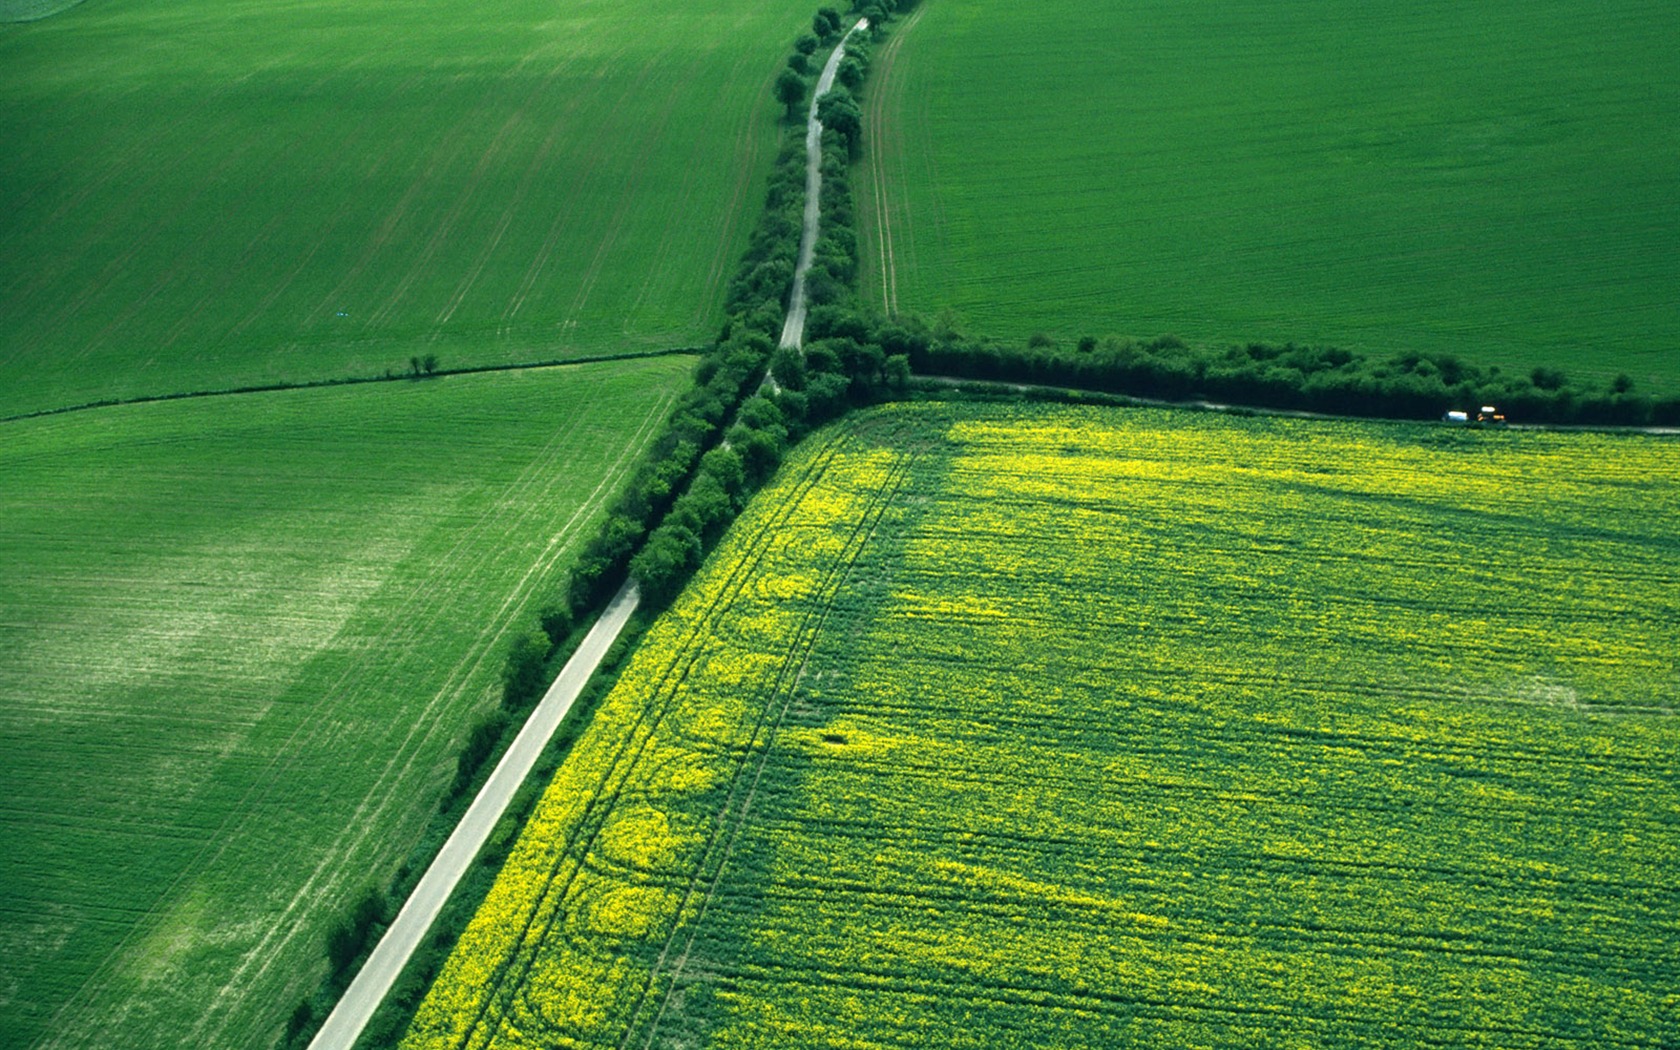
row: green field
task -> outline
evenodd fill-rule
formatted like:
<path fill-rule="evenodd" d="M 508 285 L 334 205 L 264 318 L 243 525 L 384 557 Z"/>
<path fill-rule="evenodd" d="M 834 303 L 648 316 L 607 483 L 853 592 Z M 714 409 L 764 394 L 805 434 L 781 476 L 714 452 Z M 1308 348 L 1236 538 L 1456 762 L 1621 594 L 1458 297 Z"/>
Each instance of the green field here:
<path fill-rule="evenodd" d="M 11 22 L 31 21 L 51 16 L 77 4 L 83 0 L 0 0 L 0 23 Z"/>
<path fill-rule="evenodd" d="M 902 405 L 857 416 L 804 443 L 645 642 L 547 792 L 485 904 L 421 1009 L 405 1050 L 588 1046 L 837 1047 L 1671 1046 L 1680 1015 L 1680 567 L 1680 444 L 1655 439 L 1250 419 L 1141 410 Z"/>
<path fill-rule="evenodd" d="M 435 352 L 446 366 L 702 344 L 717 332 L 724 286 L 760 204 L 779 110 L 768 91 L 788 42 L 811 18 L 806 0 L 623 3 L 619 0 L 500 0 L 496 3 L 308 0 L 99 0 L 38 22 L 0 28 L 0 316 L 0 416 L 109 398 L 407 369 L 410 357 Z"/>
<path fill-rule="evenodd" d="M 1322 342 L 1378 352 L 1426 351 L 1527 370 L 1542 363 L 1598 379 L 1626 371 L 1646 390 L 1680 390 L 1680 194 L 1680 20 L 1663 0 L 1500 0 L 1471 4 L 1418 0 L 1390 3 L 1151 0 L 1114 4 L 928 0 L 883 54 L 872 89 L 870 158 L 860 202 L 868 300 L 933 320 L 949 309 L 966 330 L 1020 341 L 1041 330 L 1067 345 L 1082 334 L 1150 337 L 1168 331 L 1194 341 Z"/>
<path fill-rule="evenodd" d="M 0 1044 L 9 1047 L 269 1047 L 289 1012 L 323 977 L 325 930 L 366 886 L 384 886 L 416 841 L 451 776 L 469 725 L 499 698 L 499 673 L 512 633 L 530 628 L 622 477 L 689 379 L 691 358 L 664 359 L 125 406 L 0 424 L 0 836 Z"/>

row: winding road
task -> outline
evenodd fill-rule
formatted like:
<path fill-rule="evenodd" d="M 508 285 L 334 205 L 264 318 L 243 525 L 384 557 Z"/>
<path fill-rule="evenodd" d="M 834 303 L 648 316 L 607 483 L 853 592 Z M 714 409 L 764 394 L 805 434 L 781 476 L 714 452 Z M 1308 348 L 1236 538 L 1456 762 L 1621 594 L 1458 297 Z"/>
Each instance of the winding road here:
<path fill-rule="evenodd" d="M 807 311 L 806 280 L 813 258 L 820 217 L 821 163 L 821 140 L 823 126 L 816 113 L 821 100 L 832 88 L 840 62 L 844 58 L 846 42 L 856 33 L 868 28 L 868 19 L 861 19 L 845 35 L 832 53 L 820 75 L 810 103 L 806 140 L 807 164 L 806 192 L 801 241 L 788 311 L 778 346 L 797 349 L 802 346 Z"/>
<path fill-rule="evenodd" d="M 350 1050 L 420 943 L 582 689 L 639 604 L 639 594 L 633 582 L 621 589 L 555 680 L 411 894 L 393 922 L 311 1042 L 308 1050 Z M 802 234 L 790 303 L 779 346 L 801 348 L 807 311 L 806 282 L 820 225 L 821 141 L 823 127 L 816 114 L 820 101 L 832 88 L 850 36 L 868 28 L 868 19 L 860 19 L 839 42 L 821 72 L 810 105 L 806 138 L 807 178 Z"/>
<path fill-rule="evenodd" d="M 309 1050 L 349 1050 L 420 943 L 576 699 L 639 604 L 639 593 L 633 581 L 622 587 L 553 682 L 380 941 L 311 1042 Z"/>

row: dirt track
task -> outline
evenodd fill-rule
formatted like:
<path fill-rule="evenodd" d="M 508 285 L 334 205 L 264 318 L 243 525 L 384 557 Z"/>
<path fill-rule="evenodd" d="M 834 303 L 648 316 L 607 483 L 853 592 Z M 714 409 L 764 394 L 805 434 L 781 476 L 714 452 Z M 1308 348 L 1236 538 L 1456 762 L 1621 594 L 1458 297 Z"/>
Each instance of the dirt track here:
<path fill-rule="evenodd" d="M 807 161 L 806 195 L 801 243 L 796 266 L 788 312 L 778 346 L 801 348 L 808 305 L 806 295 L 806 278 L 814 256 L 814 249 L 820 221 L 821 159 L 821 138 L 823 126 L 817 117 L 818 104 L 832 87 L 840 63 L 844 56 L 846 42 L 854 34 L 868 27 L 868 19 L 860 19 L 838 44 L 825 65 L 813 93 L 808 116 L 806 141 Z"/>
<path fill-rule="evenodd" d="M 894 245 L 894 220 L 907 221 L 904 212 L 893 216 L 889 193 L 894 181 L 887 173 L 888 156 L 896 150 L 898 130 L 888 117 L 888 98 L 894 83 L 892 72 L 903 41 L 925 13 L 925 7 L 918 7 L 893 36 L 874 63 L 874 86 L 866 100 L 865 126 L 871 130 L 872 144 L 866 147 L 869 158 L 869 188 L 874 204 L 874 237 L 876 251 L 868 254 L 878 255 L 878 278 L 881 284 L 882 310 L 888 317 L 896 316 L 898 312 L 896 253 Z"/>

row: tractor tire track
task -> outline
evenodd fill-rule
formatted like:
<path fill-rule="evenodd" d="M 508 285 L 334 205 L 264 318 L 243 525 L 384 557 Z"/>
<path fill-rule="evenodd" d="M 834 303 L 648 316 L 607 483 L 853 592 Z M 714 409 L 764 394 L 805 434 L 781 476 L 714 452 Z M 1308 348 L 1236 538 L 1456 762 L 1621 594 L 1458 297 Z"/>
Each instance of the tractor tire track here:
<path fill-rule="evenodd" d="M 342 858 L 355 856 L 384 819 L 385 812 L 397 795 L 397 786 L 412 768 L 412 758 L 440 733 L 454 732 L 455 725 L 436 716 L 477 675 L 487 661 L 499 656 L 501 641 L 516 627 L 512 611 L 524 603 L 532 587 L 564 552 L 576 530 L 610 496 L 611 484 L 634 454 L 638 453 L 659 421 L 663 419 L 672 399 L 668 398 L 656 405 L 610 471 L 514 586 L 491 621 L 495 632 L 453 667 L 408 730 L 349 821 L 351 840 L 326 852 L 303 887 L 292 898 L 281 917 L 230 978 L 227 987 L 232 988 L 243 978 L 248 985 L 261 979 L 294 938 L 305 929 L 299 912 L 324 895 L 330 896 L 353 873 L 342 868 Z M 542 477 L 554 473 L 574 427 L 569 427 L 550 442 L 548 455 L 537 458 L 508 491 L 503 499 L 524 508 L 517 521 L 541 516 L 547 508 L 530 494 Z M 452 556 L 463 550 L 482 551 L 495 547 L 488 522 L 477 526 L 452 549 Z M 443 608 L 433 595 L 447 581 L 441 572 L 427 582 L 426 601 L 412 600 L 409 607 Z M 411 651 L 428 635 L 423 629 L 409 632 Z M 307 742 L 292 753 L 294 763 L 311 749 Z M 213 1044 L 223 1027 L 210 1030 L 202 1041 Z M 489 555 L 481 554 L 472 560 L 488 570 Z M 283 777 L 269 778 L 269 791 Z M 194 1031 L 201 1033 L 208 1017 Z M 260 960 L 255 972 L 246 972 Z"/>
<path fill-rule="evenodd" d="M 888 155 L 897 156 L 900 138 L 898 127 L 887 119 L 889 91 L 898 84 L 891 79 L 898 55 L 906 35 L 918 24 L 926 10 L 919 7 L 894 35 L 878 61 L 873 89 L 865 102 L 867 127 L 873 129 L 874 145 L 868 148 L 870 160 L 870 186 L 874 201 L 874 238 L 879 261 L 878 278 L 881 283 L 882 308 L 889 317 L 898 315 L 896 257 L 893 235 L 894 215 L 890 201 L 892 181 L 887 172 Z M 907 208 L 900 208 L 898 219 L 908 225 Z"/>
<path fill-rule="evenodd" d="M 810 653 L 827 624 L 835 598 L 911 470 L 912 458 L 899 461 L 886 481 L 874 491 L 821 586 L 816 606 L 808 611 L 796 631 L 771 696 L 781 694 L 781 705 L 767 705 L 754 732 L 752 741 L 738 765 L 727 800 L 677 914 L 678 918 L 661 950 L 631 1016 L 621 1048 L 631 1045 L 644 1005 L 653 998 L 670 955 L 685 927 L 688 933 L 662 992 L 657 993 L 657 1006 L 642 1045 L 650 1050 L 673 993 L 685 970 L 705 915 L 721 884 L 728 862 L 745 828 L 771 752 L 808 664 Z M 734 805 L 735 788 L 756 750 L 757 762 L 740 805 Z M 771 706 L 775 706 L 775 722 L 764 731 Z M 715 849 L 721 850 L 714 865 L 709 858 Z M 685 923 L 681 918 L 693 909 L 693 917 Z"/>
<path fill-rule="evenodd" d="M 515 998 L 557 924 L 571 912 L 566 907 L 584 863 L 614 807 L 630 785 L 631 777 L 659 726 L 680 702 L 677 688 L 703 655 L 704 642 L 710 638 L 764 556 L 763 537 L 787 525 L 803 494 L 813 486 L 834 454 L 832 449 L 803 475 L 780 515 L 766 521 L 752 539 L 753 556 L 733 565 L 717 598 L 695 620 L 679 647 L 652 682 L 650 692 L 658 701 L 645 705 L 624 733 L 598 782 L 601 789 L 591 792 L 554 853 L 543 888 L 536 893 L 494 979 L 470 1022 L 461 1030 L 455 1045 L 460 1048 L 493 1045 L 502 1023 L 510 1017 Z"/>

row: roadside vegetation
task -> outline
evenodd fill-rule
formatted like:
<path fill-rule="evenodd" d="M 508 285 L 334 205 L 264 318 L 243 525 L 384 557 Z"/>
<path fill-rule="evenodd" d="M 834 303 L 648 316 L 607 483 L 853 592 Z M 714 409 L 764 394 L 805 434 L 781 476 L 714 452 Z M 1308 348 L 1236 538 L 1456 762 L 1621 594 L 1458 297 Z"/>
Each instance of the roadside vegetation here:
<path fill-rule="evenodd" d="M 992 1046 L 1013 1031 L 1035 1044 L 1244 1045 L 1275 1038 L 1426 1045 L 1443 1031 L 1661 1046 L 1670 974 L 1650 959 L 1649 930 L 1668 930 L 1679 794 L 1663 770 L 1676 756 L 1671 548 L 1655 525 L 1674 509 L 1672 446 L 1643 439 L 1014 406 L 902 405 L 854 416 L 793 449 L 826 420 L 907 389 L 910 368 L 1164 397 L 1224 396 L 1252 405 L 1417 417 L 1494 396 L 1550 421 L 1650 422 L 1673 410 L 1622 380 L 1577 383 L 1552 367 L 1512 376 L 1442 354 L 1394 358 L 1290 345 L 1201 350 L 1178 340 L 1031 339 L 1025 348 L 965 337 L 953 323 L 881 318 L 852 292 L 858 258 L 849 177 L 860 150 L 864 47 L 850 87 L 827 106 L 822 237 L 804 353 L 783 350 L 629 565 L 654 603 L 669 602 L 547 792 L 418 1010 L 403 1046 L 880 1044 Z M 774 288 L 791 277 L 798 209 L 772 187 L 772 211 L 743 272 Z M 820 64 L 804 40 L 787 67 L 800 78 Z M 809 95 L 778 91 L 791 119 Z"/>
<path fill-rule="evenodd" d="M 297 1047 L 307 1042 L 372 948 L 395 902 L 404 898 L 537 699 L 556 667 L 620 586 L 633 577 L 653 611 L 669 600 L 752 494 L 774 471 L 788 447 L 817 422 L 905 383 L 907 360 L 885 361 L 873 353 L 841 360 L 819 354 L 813 376 L 819 395 L 814 407 L 808 396 L 803 360 L 771 349 L 782 327 L 799 245 L 806 169 L 801 116 L 789 111 L 787 141 L 771 174 L 765 207 L 726 295 L 727 320 L 716 343 L 698 360 L 690 386 L 609 508 L 596 532 L 582 544 L 571 573 L 540 610 L 541 631 L 527 631 L 513 644 L 503 669 L 503 705 L 477 722 L 457 758 L 456 776 L 426 834 L 387 889 L 372 888 L 333 929 L 326 945 L 331 970 L 291 1012 L 283 1042 Z M 363 1035 L 360 1046 L 381 1047 L 402 1031 L 490 884 L 489 879 L 534 802 L 536 785 L 552 774 L 592 710 L 600 685 L 592 685 L 544 757 L 532 784 L 515 802 L 474 873 L 465 880 Z M 840 222 L 819 248 L 819 302 L 832 303 L 849 294 L 844 283 L 856 275 L 850 252 L 849 225 Z M 824 205 L 849 220 L 845 139 L 830 134 L 827 146 L 834 183 L 825 189 Z M 812 18 L 812 32 L 799 35 L 792 54 L 802 56 L 838 42 L 843 30 L 838 12 L 824 7 Z M 645 619 L 635 620 L 607 662 L 613 669 L 639 638 Z M 804 67 L 802 92 L 807 96 L 820 64 L 789 62 Z M 844 79 L 861 84 L 862 58 L 849 62 Z M 770 366 L 791 388 L 767 376 Z M 604 669 L 597 682 L 612 680 Z"/>
<path fill-rule="evenodd" d="M 662 446 L 672 451 L 658 466 L 659 477 L 632 483 L 624 505 L 611 517 L 597 545 L 587 551 L 571 593 L 579 608 L 603 601 L 628 571 L 640 582 L 644 598 L 656 607 L 673 597 L 755 491 L 771 477 L 788 449 L 812 428 L 848 409 L 906 389 L 909 359 L 872 343 L 855 312 L 856 251 L 849 173 L 860 129 L 841 120 L 840 127 L 826 129 L 823 140 L 822 224 L 807 282 L 810 311 L 803 350 L 776 349 L 798 257 L 807 160 L 799 133 L 787 135 L 771 180 L 765 211 L 727 293 L 728 318 L 718 344 L 703 359 L 697 376 L 702 386 L 678 414 Z M 803 57 L 811 39 L 831 49 L 845 30 L 836 11 L 823 7 L 813 19 L 813 33 L 800 35 L 791 54 Z M 868 62 L 868 41 L 856 38 L 848 50 L 845 79 L 860 85 Z M 814 81 L 823 61 L 814 58 L 804 64 L 803 80 Z M 888 22 L 887 13 L 872 3 L 878 27 Z M 803 118 L 790 111 L 786 118 L 802 129 Z M 832 94 L 849 100 L 843 80 Z M 809 82 L 800 98 L 809 100 Z"/>
<path fill-rule="evenodd" d="M 1062 386 L 1174 401 L 1207 399 L 1246 406 L 1362 417 L 1436 419 L 1455 409 L 1475 415 L 1480 406 L 1492 404 L 1510 421 L 1530 424 L 1680 426 L 1680 392 L 1652 398 L 1624 374 L 1603 385 L 1581 381 L 1559 369 L 1539 366 L 1525 373 L 1506 373 L 1498 366 L 1478 367 L 1450 354 L 1404 354 L 1383 358 L 1338 348 L 1254 343 L 1224 347 L 1193 347 L 1171 334 L 1146 341 L 1085 337 L 1065 349 L 1044 336 L 1016 346 L 910 322 L 901 335 L 915 371 L 940 376 Z"/>
<path fill-rule="evenodd" d="M 458 823 L 541 695 L 522 697 L 504 689 L 503 706 L 479 723 L 457 761 L 456 777 L 420 839 L 386 890 L 370 888 L 328 932 L 326 946 L 330 970 L 319 986 L 291 1011 L 280 1046 L 306 1047 L 344 991 Z M 489 888 L 546 784 L 552 779 L 647 628 L 648 618 L 634 615 L 549 742 L 475 860 L 445 904 L 438 918 L 370 1019 L 356 1045 L 373 1050 L 394 1046 L 407 1026 L 415 1008 Z M 554 647 L 545 671 L 554 673 L 582 640 L 587 627 L 582 625 Z"/>
<path fill-rule="evenodd" d="M 1241 406 L 1361 417 L 1431 419 L 1492 404 L 1511 422 L 1595 426 L 1680 426 L 1680 371 L 1647 381 L 1625 372 L 1604 375 L 1603 360 L 1591 353 L 1556 355 L 1537 349 L 1531 366 L 1516 368 L 1490 362 L 1481 345 L 1464 343 L 1453 350 L 1371 350 L 1287 342 L 1193 343 L 1171 333 L 1144 339 L 1090 334 L 1107 314 L 1063 318 L 1061 326 L 1086 325 L 1085 333 L 1060 339 L 1042 330 L 1010 340 L 974 327 L 948 306 L 933 317 L 885 308 L 857 286 L 882 259 L 886 196 L 895 184 L 880 171 L 883 151 L 892 163 L 902 128 L 864 128 L 864 108 L 879 118 L 891 113 L 874 91 L 905 104 L 900 83 L 873 85 L 865 102 L 865 81 L 874 59 L 871 41 L 888 37 L 898 23 L 880 4 L 871 4 L 873 32 L 850 48 L 835 89 L 818 108 L 825 127 L 821 234 L 808 286 L 812 307 L 805 352 L 779 351 L 771 369 L 779 385 L 746 417 L 784 428 L 789 439 L 847 409 L 902 392 L 910 374 L 1068 387 L 1150 399 L 1221 402 Z M 680 530 L 645 560 L 645 579 L 678 581 L 714 540 L 722 511 L 671 523 Z M 783 246 L 777 264 L 791 271 L 797 224 L 792 212 L 775 232 Z M 857 208 L 851 186 L 854 175 L 865 179 L 867 208 Z M 819 67 L 797 47 L 786 72 Z M 788 94 L 790 118 L 810 97 L 802 87 Z M 884 45 L 889 56 L 902 55 L 903 36 Z M 784 447 L 779 431 L 767 445 Z M 919 24 L 924 12 L 918 7 L 910 15 Z M 722 488 L 739 487 L 730 475 Z"/>
<path fill-rule="evenodd" d="M 538 806 L 489 896 L 418 1014 L 405 1048 L 580 1045 L 838 1046 L 1000 1045 L 1252 1046 L 1259 1042 L 1663 1046 L 1671 1025 L 1680 821 L 1677 556 L 1664 525 L 1680 507 L 1678 446 L 1635 436 L 1502 432 L 1039 405 L 902 404 L 856 414 L 802 443 L 647 637 Z"/>
<path fill-rule="evenodd" d="M 345 67 L 323 72 L 271 40 L 250 91 L 319 74 L 299 119 L 356 104 L 409 116 L 378 130 L 371 202 L 339 196 L 326 245 L 360 260 L 323 278 L 383 302 L 371 320 L 296 297 L 322 246 L 252 306 L 244 274 L 187 272 L 233 250 L 257 276 L 303 185 L 182 254 L 200 204 L 273 146 L 248 139 L 221 159 L 183 150 L 186 196 L 116 238 L 132 250 L 80 285 L 0 268 L 0 289 L 67 352 L 20 337 L 0 414 L 207 388 L 391 378 L 365 387 L 179 402 L 4 423 L 31 489 L 20 522 L 61 500 L 65 537 L 107 512 L 100 484 L 141 495 L 82 548 L 57 536 L 20 556 L 43 575 L 13 595 L 21 657 L 0 657 L 0 693 L 24 697 L 44 673 L 63 679 L 0 719 L 24 749 L 65 713 L 114 705 L 143 754 L 91 795 L 69 787 L 75 769 L 114 764 L 106 724 L 62 756 L 17 766 L 14 799 L 45 785 L 64 811 L 31 831 L 40 850 L 73 844 L 51 871 L 94 855 L 52 822 L 118 829 L 162 860 L 116 904 L 139 920 L 71 915 L 24 878 L 9 931 L 59 1012 L 15 1012 L 18 1042 L 306 1042 L 590 620 L 628 578 L 639 581 L 647 608 L 554 744 L 360 1045 L 442 1046 L 927 1044 L 1098 1043 L 1245 1045 L 1278 1040 L 1423 1044 L 1432 1032 L 1661 1046 L 1672 929 L 1677 836 L 1674 551 L 1657 526 L 1680 508 L 1671 444 L 1622 438 L 967 403 L 868 405 L 959 396 L 914 374 L 1358 416 L 1423 418 L 1494 402 L 1516 422 L 1680 424 L 1669 365 L 1612 338 L 1571 354 L 1541 339 L 1538 365 L 1500 356 L 1510 319 L 1485 314 L 1492 342 L 1438 344 L 1404 317 L 1352 348 L 1218 339 L 1317 337 L 1237 310 L 1254 325 L 1145 340 L 1104 335 L 1111 308 L 1033 313 L 1108 264 L 1064 266 L 1003 324 L 896 282 L 885 241 L 931 213 L 940 253 L 979 226 L 882 178 L 914 148 L 868 121 L 910 103 L 866 79 L 906 4 L 657 17 L 598 0 L 560 17 L 521 2 L 508 18 L 304 6 L 286 29 L 330 28 Z M 822 219 L 803 349 L 776 350 L 798 247 L 806 163 L 799 132 L 822 59 L 859 14 L 871 18 L 824 101 Z M 549 372 L 451 375 L 462 367 L 700 343 L 698 356 L 591 366 L 591 391 L 538 395 Z M 0 249 L 69 222 L 47 157 L 24 166 L 25 205 Z M 69 189 L 120 214 L 162 169 L 149 145 L 117 144 L 136 174 Z M 166 248 L 187 260 L 127 298 L 103 291 Z M 221 82 L 234 47 L 133 93 Z M 229 910 L 253 872 L 314 895 Z M 54 38 L 0 34 L 0 56 L 28 55 L 35 91 Z M 366 53 L 396 25 L 414 30 L 417 69 Z M 195 348 L 124 372 L 118 341 Z M 29 633 L 64 587 L 79 596 L 46 644 Z M 1450 267 L 1396 293 L 1411 307 L 1457 278 Z M 1067 216 L 1010 217 L 996 229 L 1053 235 Z M 1648 292 L 1668 257 L 1646 251 L 1625 284 Z M 181 289 L 230 311 L 215 323 L 179 311 Z M 1040 54 L 1051 12 L 1011 12 Z M 190 782 L 163 821 L 136 800 Z M 108 869 L 89 863 L 84 897 L 107 907 Z M 83 268 L 105 233 L 83 232 L 62 255 Z M 285 681 L 243 680 L 227 706 L 226 676 L 261 664 Z M 259 458 L 279 468 L 246 491 L 228 480 Z M 222 12 L 193 26 L 256 48 Z M 900 243 L 912 273 L 932 267 L 926 240 Z M 394 659 L 377 613 L 411 629 Z M 750 232 L 742 210 L 762 184 L 766 207 Z M 347 772 L 358 763 L 385 763 L 371 789 Z M 793 33 L 783 66 L 751 64 Z M 319 129 L 300 140 L 350 166 Z M 976 143 L 1014 120 L 987 110 Z M 157 140 L 202 132 L 191 112 Z M 306 845 L 264 870 L 275 840 Z M 612 46 L 575 41 L 577 17 Z M 114 580 L 142 587 L 106 608 Z M 29 125 L 0 102 L 0 129 Z"/>
<path fill-rule="evenodd" d="M 0 424 L 5 500 L 0 505 L 0 732 L 5 858 L 0 863 L 0 939 L 8 959 L 0 1042 L 8 1046 L 268 1046 L 325 969 L 329 931 L 392 878 L 456 773 L 470 725 L 502 704 L 505 658 L 563 585 L 615 494 L 690 380 L 692 358 L 664 359 L 128 406 Z"/>

